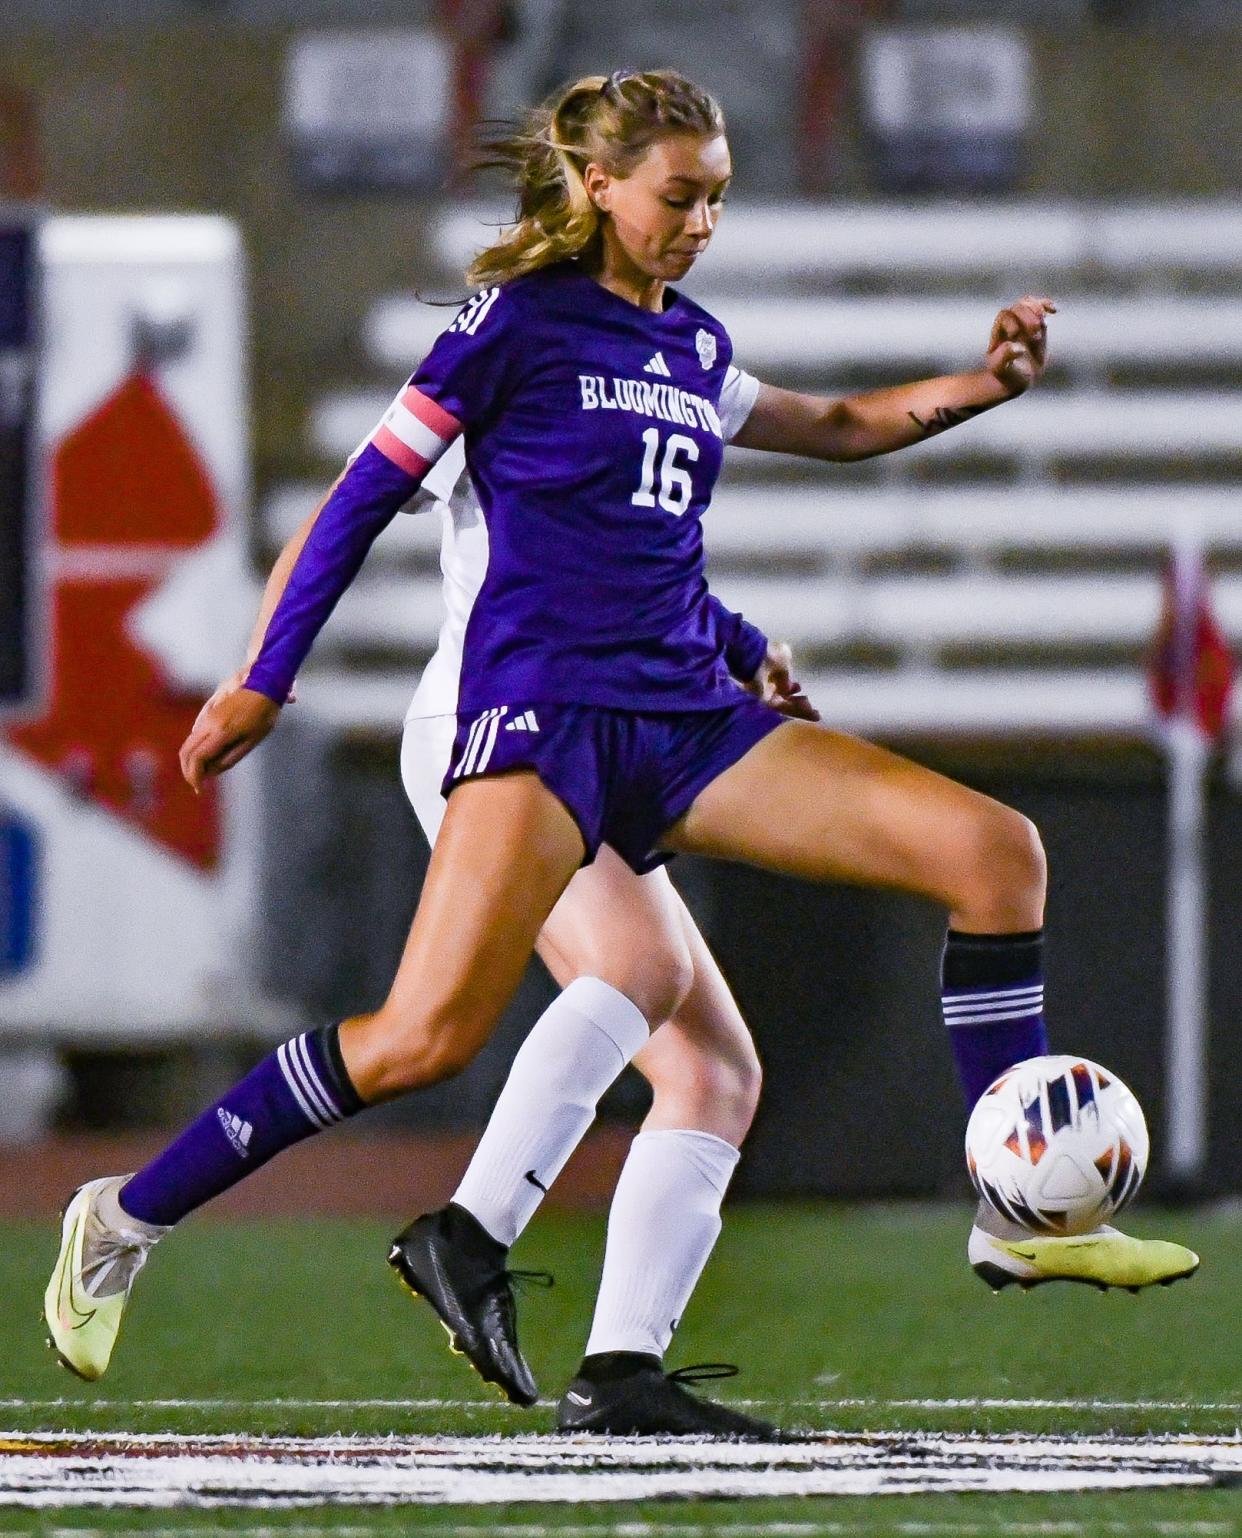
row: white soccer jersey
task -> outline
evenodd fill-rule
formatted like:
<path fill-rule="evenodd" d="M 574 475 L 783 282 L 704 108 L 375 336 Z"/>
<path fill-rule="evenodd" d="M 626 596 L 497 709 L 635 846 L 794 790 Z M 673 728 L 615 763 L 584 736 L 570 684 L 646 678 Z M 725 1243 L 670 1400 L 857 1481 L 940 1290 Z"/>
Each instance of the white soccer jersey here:
<path fill-rule="evenodd" d="M 432 500 L 441 518 L 441 564 L 445 613 L 435 652 L 426 667 L 406 715 L 407 720 L 457 713 L 465 631 L 488 566 L 488 536 L 486 522 L 466 467 L 464 434 L 449 447 L 423 478 L 421 496 L 410 509 L 418 512 Z M 718 409 L 725 442 L 734 439 L 749 416 L 759 390 L 759 380 L 742 370 L 730 365 L 722 386 Z"/>

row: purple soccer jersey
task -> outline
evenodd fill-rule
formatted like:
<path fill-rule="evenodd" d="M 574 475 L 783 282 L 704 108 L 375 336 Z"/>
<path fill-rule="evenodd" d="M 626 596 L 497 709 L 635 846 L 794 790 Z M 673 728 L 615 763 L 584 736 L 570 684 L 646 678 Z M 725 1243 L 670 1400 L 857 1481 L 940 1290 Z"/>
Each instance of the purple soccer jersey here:
<path fill-rule="evenodd" d="M 444 332 L 329 500 L 297 562 L 247 683 L 279 699 L 332 605 L 333 569 L 346 554 L 352 576 L 359 550 L 404 502 L 458 429 L 486 528 L 486 569 L 465 628 L 458 709 L 469 713 L 504 704 L 575 703 L 638 710 L 707 710 L 734 703 L 738 695 L 723 656 L 725 640 L 706 587 L 700 522 L 720 469 L 725 441 L 718 409 L 732 348 L 722 325 L 688 298 L 671 290 L 663 313 L 648 312 L 613 294 L 570 263 L 477 294 Z M 359 470 L 369 479 L 359 530 L 350 518 L 350 484 Z M 379 490 L 376 461 L 391 464 L 393 485 Z"/>
<path fill-rule="evenodd" d="M 661 314 L 641 310 L 566 263 L 479 295 L 442 336 L 413 377 L 413 386 L 464 425 L 467 460 L 488 530 L 488 567 L 465 633 L 459 710 L 471 712 L 510 702 L 570 702 L 634 709 L 705 709 L 736 700 L 707 595 L 700 524 L 723 459 L 723 435 L 716 407 L 732 350 L 721 324 L 680 294 Z"/>

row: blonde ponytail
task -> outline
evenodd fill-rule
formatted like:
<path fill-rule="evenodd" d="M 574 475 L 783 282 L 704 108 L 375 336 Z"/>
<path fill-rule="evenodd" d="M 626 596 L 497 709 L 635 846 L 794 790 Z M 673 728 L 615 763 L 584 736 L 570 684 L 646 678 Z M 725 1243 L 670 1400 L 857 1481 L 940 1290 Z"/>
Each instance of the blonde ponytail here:
<path fill-rule="evenodd" d="M 467 272 L 467 280 L 474 288 L 501 284 L 556 262 L 590 255 L 597 244 L 601 216 L 587 192 L 581 173 L 593 160 L 614 175 L 629 175 L 655 141 L 675 133 L 710 135 L 725 131 L 720 108 L 711 96 L 675 71 L 662 70 L 586 76 L 557 92 L 541 107 L 528 111 L 514 130 L 491 142 L 480 159 L 481 165 L 498 166 L 510 173 L 518 189 L 517 223 L 475 258 Z"/>

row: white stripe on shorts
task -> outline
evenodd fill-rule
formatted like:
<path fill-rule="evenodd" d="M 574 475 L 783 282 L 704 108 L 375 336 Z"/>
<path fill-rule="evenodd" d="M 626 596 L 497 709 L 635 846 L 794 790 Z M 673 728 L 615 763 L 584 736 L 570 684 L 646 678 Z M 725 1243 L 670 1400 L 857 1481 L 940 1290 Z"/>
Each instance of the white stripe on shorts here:
<path fill-rule="evenodd" d="M 472 760 L 473 753 L 476 741 L 484 724 L 488 718 L 491 712 L 483 712 L 471 725 L 461 759 L 454 773 L 454 778 L 460 778 L 466 771 L 468 763 Z"/>
<path fill-rule="evenodd" d="M 497 738 L 502 719 L 508 711 L 508 707 L 501 707 L 489 725 L 487 739 L 479 758 L 475 772 L 481 772 L 486 768 L 492 754 Z"/>

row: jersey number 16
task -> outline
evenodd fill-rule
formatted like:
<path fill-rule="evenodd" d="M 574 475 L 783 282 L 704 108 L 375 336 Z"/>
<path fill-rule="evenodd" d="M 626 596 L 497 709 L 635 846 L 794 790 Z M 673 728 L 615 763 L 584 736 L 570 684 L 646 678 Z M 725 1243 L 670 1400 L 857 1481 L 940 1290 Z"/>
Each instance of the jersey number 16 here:
<path fill-rule="evenodd" d="M 684 463 L 678 463 L 679 452 L 690 463 L 697 461 L 700 452 L 697 443 L 685 435 L 674 433 L 669 436 L 660 459 L 660 431 L 652 426 L 643 432 L 644 452 L 639 489 L 632 495 L 631 504 L 643 507 L 653 507 L 657 505 L 678 516 L 683 515 L 689 507 L 693 496 L 692 476 Z M 657 466 L 658 457 L 660 461 L 658 470 L 659 490 L 656 494 Z"/>

